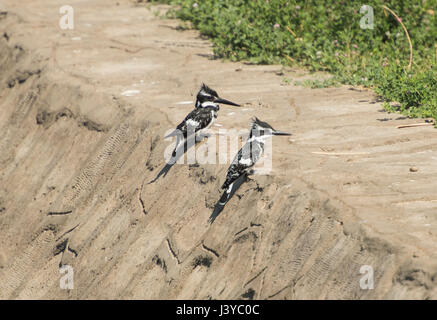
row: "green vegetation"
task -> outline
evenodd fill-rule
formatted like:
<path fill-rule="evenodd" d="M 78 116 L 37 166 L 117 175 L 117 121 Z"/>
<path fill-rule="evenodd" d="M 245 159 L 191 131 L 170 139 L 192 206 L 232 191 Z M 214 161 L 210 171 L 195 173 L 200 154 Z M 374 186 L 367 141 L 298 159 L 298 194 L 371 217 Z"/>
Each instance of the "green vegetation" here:
<path fill-rule="evenodd" d="M 280 0 L 164 0 L 159 1 L 178 5 L 167 14 L 189 22 L 204 35 L 210 37 L 214 44 L 215 54 L 224 58 L 260 64 L 277 63 L 302 66 L 312 71 L 326 71 L 334 76 L 326 81 L 305 82 L 305 86 L 320 87 L 342 84 L 360 85 L 373 88 L 385 101 L 397 101 L 401 106 L 394 108 L 385 103 L 386 108 L 391 111 L 399 111 L 409 116 L 437 118 L 437 0 L 383 1 L 372 0 L 364 1 L 312 0 L 302 1 Z M 360 9 L 364 4 L 372 7 L 374 15 L 374 29 L 361 29 L 360 22 L 369 12 L 360 13 Z M 407 28 L 412 43 L 413 57 L 409 67 L 410 55 L 409 43 L 402 24 Z M 387 9 L 382 8 L 383 4 L 400 17 L 400 21 Z"/>

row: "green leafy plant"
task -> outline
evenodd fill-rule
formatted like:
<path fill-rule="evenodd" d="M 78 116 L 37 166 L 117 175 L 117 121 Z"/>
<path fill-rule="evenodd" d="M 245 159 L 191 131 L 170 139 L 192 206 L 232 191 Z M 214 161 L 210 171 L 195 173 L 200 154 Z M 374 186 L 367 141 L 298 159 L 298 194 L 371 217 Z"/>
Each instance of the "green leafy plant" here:
<path fill-rule="evenodd" d="M 314 0 L 299 1 L 283 0 L 168 0 L 160 1 L 177 5 L 168 12 L 168 16 L 188 21 L 204 35 L 210 37 L 214 45 L 214 53 L 222 58 L 260 64 L 280 63 L 286 65 L 298 65 L 313 71 L 326 71 L 334 76 L 326 80 L 306 81 L 302 84 L 316 88 L 343 84 L 360 85 L 372 88 L 386 101 L 396 101 L 401 105 L 396 110 L 385 104 L 390 111 L 399 111 L 409 116 L 437 118 L 437 0 L 386 1 L 378 0 L 370 0 L 365 3 L 374 9 L 374 29 L 364 29 L 360 27 L 362 1 Z M 405 29 L 409 31 L 413 52 L 413 59 L 410 67 L 410 48 Z M 394 12 L 400 19 L 395 17 Z"/>

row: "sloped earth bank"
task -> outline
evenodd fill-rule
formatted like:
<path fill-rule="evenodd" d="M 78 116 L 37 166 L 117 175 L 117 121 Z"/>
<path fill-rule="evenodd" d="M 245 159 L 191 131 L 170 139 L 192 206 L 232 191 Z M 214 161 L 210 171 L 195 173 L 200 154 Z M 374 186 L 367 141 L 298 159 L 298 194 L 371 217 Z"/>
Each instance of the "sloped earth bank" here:
<path fill-rule="evenodd" d="M 178 31 L 178 22 L 160 19 L 146 8 L 127 1 L 69 1 L 75 11 L 75 30 L 59 29 L 59 1 L 1 1 L 0 6 L 0 297 L 4 299 L 43 298 L 76 299 L 98 298 L 195 299 L 325 299 L 436 298 L 436 242 L 437 132 L 431 127 L 396 129 L 397 125 L 420 121 L 385 113 L 373 92 L 346 87 L 314 90 L 284 84 L 280 66 L 255 66 L 214 60 L 210 43 L 193 31 Z M 273 171 L 268 175 L 256 175 L 239 190 L 213 225 L 209 227 L 207 220 L 219 195 L 228 164 L 175 165 L 166 177 L 148 185 L 164 164 L 163 153 L 171 142 L 163 140 L 164 133 L 175 126 L 193 106 L 177 102 L 192 100 L 201 82 L 207 83 L 224 97 L 244 104 L 243 108 L 221 107 L 218 123 L 228 129 L 247 128 L 250 118 L 255 115 L 282 130 L 293 132 L 292 138 L 277 137 L 273 143 Z M 74 290 L 60 289 L 60 265 L 71 265 L 74 272 Z M 361 266 L 372 266 L 374 273 L 374 290 L 360 289 Z M 295 69 L 284 74 L 293 81 L 307 76 Z"/>

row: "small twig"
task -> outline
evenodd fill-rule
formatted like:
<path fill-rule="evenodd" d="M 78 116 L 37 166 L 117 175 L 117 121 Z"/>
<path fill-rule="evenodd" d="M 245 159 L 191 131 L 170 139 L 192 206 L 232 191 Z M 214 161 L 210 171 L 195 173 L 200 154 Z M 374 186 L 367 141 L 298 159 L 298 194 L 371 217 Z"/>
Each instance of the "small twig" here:
<path fill-rule="evenodd" d="M 296 38 L 298 37 L 296 35 L 289 26 L 286 26 L 287 30 Z"/>
<path fill-rule="evenodd" d="M 432 122 L 426 122 L 424 123 L 418 123 L 412 124 L 400 125 L 395 128 L 399 128 L 398 129 L 411 127 L 428 126 L 432 126 L 435 124 Z"/>
<path fill-rule="evenodd" d="M 284 57 L 292 63 L 294 63 L 294 59 L 289 56 L 286 54 L 284 54 Z"/>
<path fill-rule="evenodd" d="M 69 211 L 50 211 L 46 214 L 50 216 L 51 215 L 66 215 L 72 213 L 72 210 L 67 210 Z"/>
<path fill-rule="evenodd" d="M 406 28 L 399 17 L 394 13 L 391 9 L 384 5 L 382 5 L 382 8 L 385 10 L 389 11 L 397 20 L 401 25 L 405 33 L 409 43 L 410 54 L 409 61 L 408 69 L 412 68 L 411 67 L 413 55 L 413 51 L 412 44 L 409 34 Z"/>

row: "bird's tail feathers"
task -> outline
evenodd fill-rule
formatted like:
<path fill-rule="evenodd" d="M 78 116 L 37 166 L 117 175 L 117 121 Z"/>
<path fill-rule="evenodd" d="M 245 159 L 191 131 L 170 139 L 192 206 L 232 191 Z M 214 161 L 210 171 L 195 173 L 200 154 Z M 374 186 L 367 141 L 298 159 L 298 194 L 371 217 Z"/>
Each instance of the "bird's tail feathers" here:
<path fill-rule="evenodd" d="M 174 131 L 164 137 L 164 139 L 171 137 L 176 136 L 180 133 L 180 130 L 176 129 Z"/>
<path fill-rule="evenodd" d="M 229 188 L 224 192 L 219 200 L 216 204 L 214 208 L 214 210 L 209 219 L 210 224 L 212 224 L 217 217 L 221 212 L 228 201 L 229 201 L 233 184 L 231 184 Z"/>
<path fill-rule="evenodd" d="M 216 204 L 214 208 L 214 210 L 209 219 L 209 222 L 212 224 L 217 217 L 221 212 L 227 203 L 238 189 L 239 189 L 240 185 L 246 181 L 247 176 L 248 175 L 244 174 L 237 179 L 226 187 L 224 183 L 223 187 L 227 188 L 226 189 L 219 200 Z"/>
<path fill-rule="evenodd" d="M 232 183 L 228 188 L 222 195 L 219 201 L 218 200 L 218 204 L 223 205 L 223 206 L 229 201 L 231 192 L 233 185 Z"/>

